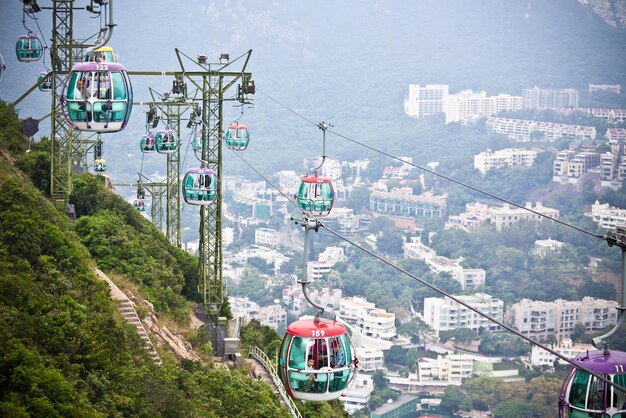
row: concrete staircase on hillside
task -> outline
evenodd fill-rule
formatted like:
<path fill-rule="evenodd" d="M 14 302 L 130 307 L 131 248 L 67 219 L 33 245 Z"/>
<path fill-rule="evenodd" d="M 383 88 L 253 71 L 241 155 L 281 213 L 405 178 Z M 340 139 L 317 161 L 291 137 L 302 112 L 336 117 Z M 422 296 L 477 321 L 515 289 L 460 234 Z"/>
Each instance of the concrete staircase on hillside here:
<path fill-rule="evenodd" d="M 109 286 L 111 295 L 111 299 L 118 303 L 118 308 L 125 320 L 135 326 L 140 337 L 144 343 L 144 347 L 157 366 L 163 364 L 158 354 L 134 308 L 134 304 L 128 298 L 110 279 L 110 278 L 99 269 L 95 269 L 96 277 L 107 282 Z"/>
<path fill-rule="evenodd" d="M 144 347 L 156 365 L 162 366 L 162 362 L 156 350 L 134 308 L 133 303 L 127 299 L 124 301 L 119 301 L 119 306 L 118 308 L 127 322 L 135 326 L 140 337 L 144 343 Z"/>

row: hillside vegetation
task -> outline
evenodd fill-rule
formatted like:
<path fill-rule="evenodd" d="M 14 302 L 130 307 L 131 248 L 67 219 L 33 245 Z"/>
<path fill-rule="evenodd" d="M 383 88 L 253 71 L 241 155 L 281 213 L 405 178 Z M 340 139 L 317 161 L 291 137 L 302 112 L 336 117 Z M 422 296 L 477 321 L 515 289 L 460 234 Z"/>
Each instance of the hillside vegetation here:
<path fill-rule="evenodd" d="M 109 297 L 107 284 L 97 280 L 92 270 L 97 261 L 108 269 L 131 275 L 152 298 L 161 311 L 182 311 L 185 280 L 193 280 L 193 259 L 168 245 L 147 221 L 123 206 L 127 204 L 112 195 L 108 199 L 92 178 L 76 179 L 77 192 L 73 197 L 82 216 L 73 228 L 29 180 L 30 173 L 23 174 L 13 163 L 20 165 L 22 145 L 20 121 L 4 105 L 0 103 L 0 336 L 0 416 L 99 417 L 143 416 L 272 417 L 288 416 L 266 384 L 248 379 L 246 373 L 213 368 L 190 362 L 179 364 L 169 360 L 163 367 L 154 366 L 143 351 L 143 344 L 132 326 L 124 324 Z M 90 187 L 98 192 L 92 196 L 87 195 Z M 131 236 L 145 244 L 139 248 Z"/>

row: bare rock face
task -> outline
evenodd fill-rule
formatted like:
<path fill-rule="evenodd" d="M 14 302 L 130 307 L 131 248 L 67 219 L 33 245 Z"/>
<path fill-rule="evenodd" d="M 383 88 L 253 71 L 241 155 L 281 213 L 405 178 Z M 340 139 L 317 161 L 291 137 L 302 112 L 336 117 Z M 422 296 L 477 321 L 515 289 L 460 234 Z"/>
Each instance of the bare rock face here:
<path fill-rule="evenodd" d="M 615 28 L 620 29 L 626 29 L 626 0 L 577 0 L 582 4 L 590 8 L 603 19 L 606 23 Z"/>
<path fill-rule="evenodd" d="M 151 334 L 157 338 L 156 345 L 160 347 L 167 347 L 180 360 L 185 360 L 200 361 L 200 358 L 193 349 L 190 343 L 186 341 L 184 337 L 168 329 L 166 326 L 159 324 L 157 317 L 154 313 L 153 306 L 149 301 L 143 301 L 144 305 L 148 307 L 148 313 L 142 321 Z"/>

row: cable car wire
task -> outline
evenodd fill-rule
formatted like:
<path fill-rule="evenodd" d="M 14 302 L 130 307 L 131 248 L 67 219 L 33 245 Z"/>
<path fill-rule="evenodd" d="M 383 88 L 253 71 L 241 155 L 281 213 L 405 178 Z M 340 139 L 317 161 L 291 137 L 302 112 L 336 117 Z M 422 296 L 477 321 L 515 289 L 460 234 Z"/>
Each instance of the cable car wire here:
<path fill-rule="evenodd" d="M 552 218 L 535 210 L 496 195 L 445 175 L 436 172 L 403 159 L 354 139 L 341 134 L 328 128 L 328 132 L 353 143 L 401 162 L 426 172 L 482 194 L 510 205 L 527 211 L 554 222 L 573 229 L 596 238 L 607 240 L 607 235 L 597 234 L 560 220 Z M 306 121 L 316 126 L 320 125 L 314 122 L 271 97 L 268 94 L 257 88 L 258 91 L 282 107 L 295 114 Z"/>
<path fill-rule="evenodd" d="M 533 340 L 529 337 L 524 335 L 520 332 L 491 316 L 473 307 L 455 296 L 449 294 L 443 290 L 425 280 L 420 278 L 392 263 L 384 258 L 327 227 L 320 220 L 320 226 L 333 235 L 350 244 L 358 248 L 362 251 L 389 266 L 435 291 L 492 322 L 532 344 L 537 346 L 547 351 L 553 355 L 565 361 L 576 368 L 581 369 L 587 372 L 608 384 L 621 391 L 626 393 L 626 388 L 619 385 L 602 376 L 596 374 L 577 364 L 572 360 L 552 349 L 540 343 Z"/>
<path fill-rule="evenodd" d="M 576 363 L 572 360 L 552 349 L 540 343 L 535 341 L 501 321 L 475 308 L 423 279 L 422 279 L 394 264 L 375 253 L 354 242 L 324 225 L 324 223 L 318 219 L 320 226 L 333 235 L 359 249 L 368 255 L 373 257 L 387 265 L 424 285 L 431 289 L 481 316 L 495 324 L 525 340 L 531 344 L 543 349 L 576 368 L 584 371 L 622 392 L 626 392 L 625 388 L 600 375 L 599 375 Z M 235 151 L 231 150 L 242 161 L 273 188 L 295 206 L 303 214 L 301 208 L 276 186 L 265 177 L 260 171 L 255 168 Z"/>

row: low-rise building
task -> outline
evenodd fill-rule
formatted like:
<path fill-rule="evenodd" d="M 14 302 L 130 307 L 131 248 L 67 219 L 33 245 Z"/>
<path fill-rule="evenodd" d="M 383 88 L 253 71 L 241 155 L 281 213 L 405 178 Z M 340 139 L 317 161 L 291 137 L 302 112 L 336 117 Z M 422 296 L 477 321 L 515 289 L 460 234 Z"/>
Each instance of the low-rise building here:
<path fill-rule="evenodd" d="M 572 360 L 579 354 L 589 351 L 595 350 L 595 347 L 591 344 L 587 344 L 573 343 L 570 338 L 564 338 L 557 344 L 552 344 L 548 347 L 556 352 Z M 559 359 L 553 354 L 533 344 L 531 351 L 530 361 L 532 366 L 546 366 L 553 367 L 556 360 L 561 364 L 566 364 L 564 360 Z"/>
<path fill-rule="evenodd" d="M 469 328 L 477 331 L 481 328 L 494 332 L 500 330 L 500 326 L 493 323 L 475 312 L 447 297 L 437 298 L 438 297 L 424 298 L 424 312 L 423 317 L 425 322 L 438 333 L 442 331 L 447 331 L 462 328 Z M 492 317 L 501 321 L 503 317 L 504 304 L 503 301 L 484 293 L 477 293 L 471 296 L 467 296 L 463 295 L 455 297 L 470 306 Z"/>
<path fill-rule="evenodd" d="M 427 192 L 417 195 L 413 195 L 412 189 L 408 188 L 402 189 L 395 189 L 390 192 L 375 190 L 370 194 L 370 210 L 387 214 L 411 217 L 433 217 L 440 218 L 444 216 L 446 209 L 446 201 L 447 195 L 435 195 L 431 192 Z"/>
<path fill-rule="evenodd" d="M 534 248 L 530 252 L 531 254 L 541 258 L 546 256 L 552 254 L 558 253 L 563 246 L 563 243 L 559 241 L 553 240 L 550 237 L 546 240 L 536 240 L 534 244 Z"/>
<path fill-rule="evenodd" d="M 274 247 L 274 248 L 278 246 L 278 231 L 274 229 L 270 228 L 257 228 L 255 231 L 255 244 L 262 246 Z"/>
<path fill-rule="evenodd" d="M 591 94 L 599 92 L 611 92 L 617 94 L 621 94 L 621 85 L 619 84 L 589 84 L 589 93 Z"/>
<path fill-rule="evenodd" d="M 537 202 L 534 208 L 531 203 L 527 201 L 525 208 L 513 207 L 506 204 L 499 208 L 493 208 L 491 211 L 490 221 L 496 228 L 499 231 L 514 224 L 523 220 L 526 221 L 534 221 L 541 222 L 544 217 L 555 219 L 559 218 L 560 212 L 556 209 L 544 207 L 541 202 Z M 534 211 L 532 212 L 526 209 Z"/>
<path fill-rule="evenodd" d="M 496 151 L 487 150 L 474 156 L 474 168 L 479 170 L 483 177 L 488 171 L 505 167 L 520 166 L 529 167 L 533 165 L 537 152 L 533 150 L 517 149 L 509 148 Z"/>
<path fill-rule="evenodd" d="M 626 226 L 626 209 L 619 208 L 610 206 L 609 203 L 601 204 L 597 199 L 591 207 L 591 211 L 585 215 L 592 217 L 593 221 L 597 223 L 599 227 L 607 229 L 614 229 L 618 226 Z"/>
<path fill-rule="evenodd" d="M 550 141 L 554 141 L 563 138 L 595 139 L 596 135 L 596 129 L 592 126 L 586 126 L 543 122 L 531 120 L 491 117 L 486 120 L 486 129 L 491 132 L 506 135 L 510 138 L 518 141 L 525 142 L 533 140 Z"/>

